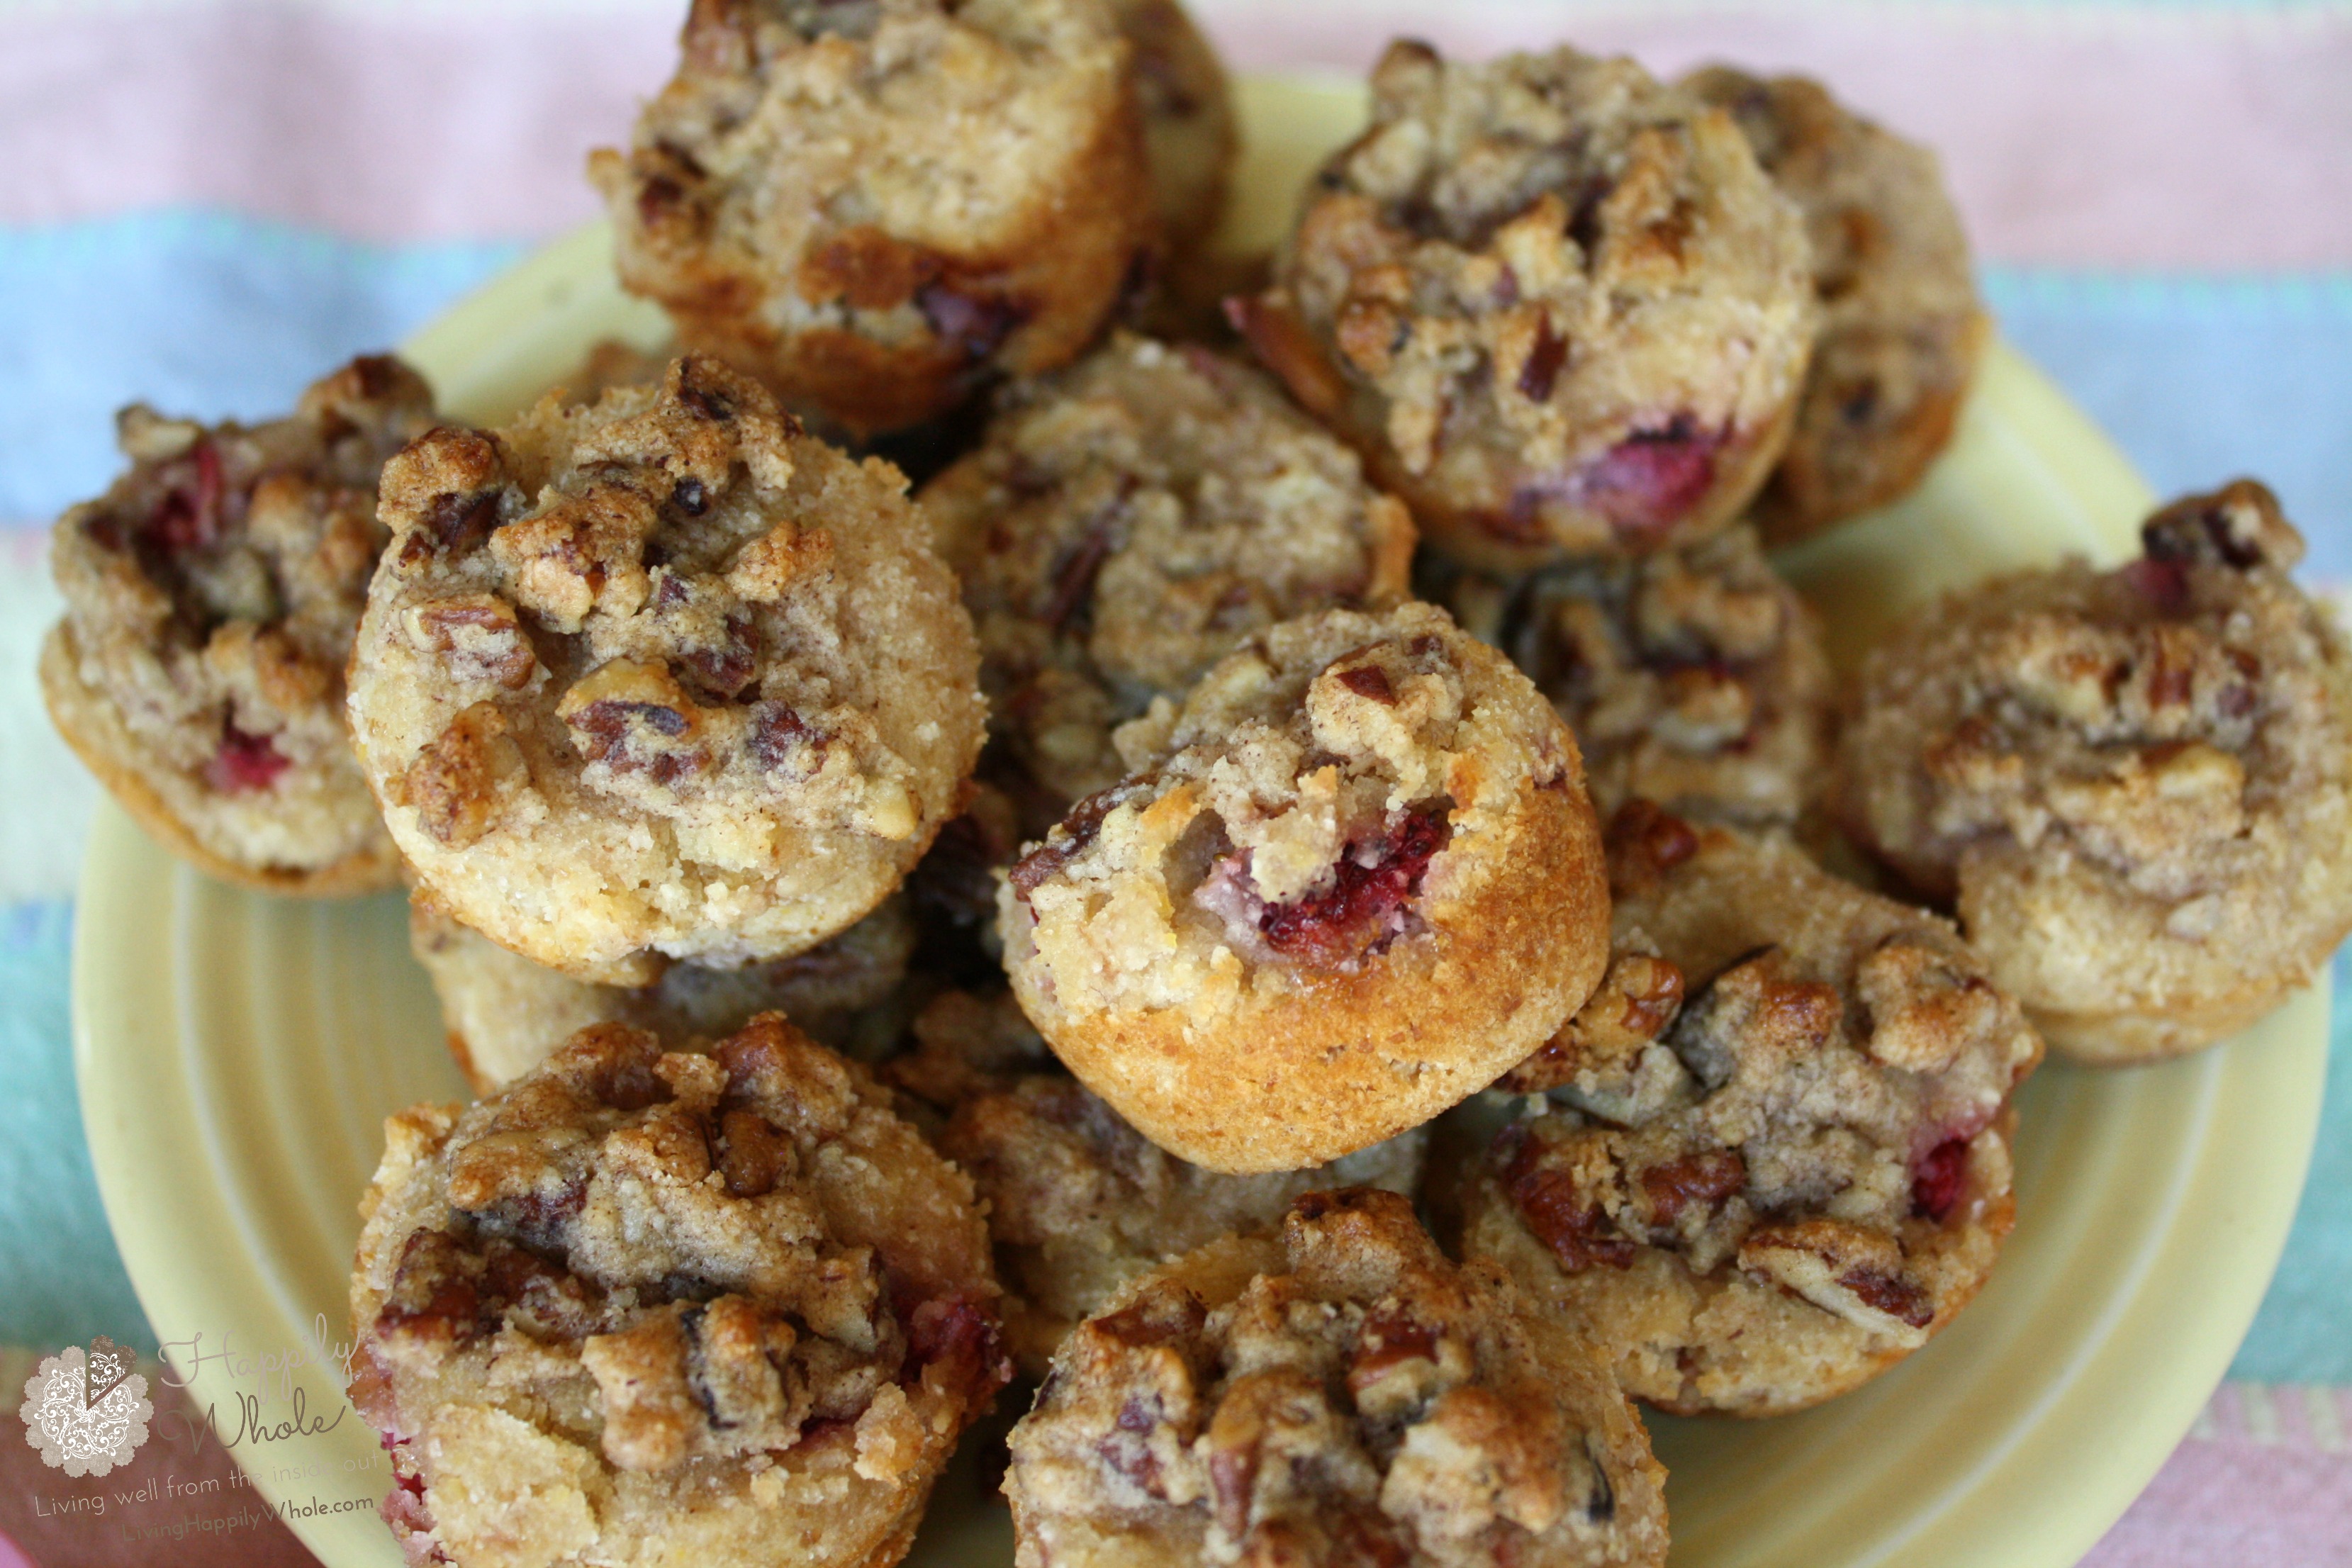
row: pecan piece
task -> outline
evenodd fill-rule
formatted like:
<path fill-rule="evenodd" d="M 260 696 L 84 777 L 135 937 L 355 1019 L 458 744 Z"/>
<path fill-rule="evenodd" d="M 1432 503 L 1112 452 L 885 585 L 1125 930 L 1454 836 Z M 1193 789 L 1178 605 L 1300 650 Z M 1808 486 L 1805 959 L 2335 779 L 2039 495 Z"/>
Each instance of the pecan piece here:
<path fill-rule="evenodd" d="M 477 594 L 425 601 L 406 610 L 403 627 L 415 647 L 443 657 L 451 676 L 464 682 L 488 682 L 510 690 L 526 686 L 539 663 L 512 606 L 490 594 Z"/>
<path fill-rule="evenodd" d="M 616 658 L 590 672 L 568 689 L 557 706 L 557 713 L 569 728 L 583 756 L 592 764 L 604 764 L 616 773 L 641 772 L 665 785 L 698 770 L 708 758 L 699 746 L 702 712 L 663 666 Z"/>
<path fill-rule="evenodd" d="M 451 848 L 464 848 L 479 840 L 492 827 L 499 810 L 501 795 L 519 782 L 526 767 L 521 752 L 509 731 L 507 721 L 493 703 L 482 700 L 464 710 L 436 739 L 423 749 L 404 775 L 408 802 L 417 810 L 421 827 L 436 841 Z"/>

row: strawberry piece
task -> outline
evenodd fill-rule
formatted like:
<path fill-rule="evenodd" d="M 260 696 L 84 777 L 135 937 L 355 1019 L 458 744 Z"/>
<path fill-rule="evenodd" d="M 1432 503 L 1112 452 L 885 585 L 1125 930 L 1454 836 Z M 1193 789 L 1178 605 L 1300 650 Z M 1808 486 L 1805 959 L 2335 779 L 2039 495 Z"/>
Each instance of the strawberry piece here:
<path fill-rule="evenodd" d="M 1268 908 L 1259 919 L 1260 931 L 1270 947 L 1287 957 L 1328 964 L 1343 963 L 1383 947 L 1401 931 L 1401 910 L 1417 894 L 1429 862 L 1450 838 L 1450 827 L 1441 812 L 1410 812 L 1394 830 L 1372 845 L 1351 845 L 1339 859 L 1330 887 L 1289 903 Z"/>
<path fill-rule="evenodd" d="M 1913 1210 L 1916 1215 L 1942 1224 L 1957 1207 L 1965 1183 L 1968 1165 L 1969 1140 L 1955 1137 L 1937 1144 L 1920 1161 L 1914 1174 Z"/>
<path fill-rule="evenodd" d="M 268 736 L 247 734 L 231 722 L 225 725 L 223 742 L 207 771 L 207 781 L 214 789 L 231 794 L 269 789 L 291 762 L 278 751 Z"/>

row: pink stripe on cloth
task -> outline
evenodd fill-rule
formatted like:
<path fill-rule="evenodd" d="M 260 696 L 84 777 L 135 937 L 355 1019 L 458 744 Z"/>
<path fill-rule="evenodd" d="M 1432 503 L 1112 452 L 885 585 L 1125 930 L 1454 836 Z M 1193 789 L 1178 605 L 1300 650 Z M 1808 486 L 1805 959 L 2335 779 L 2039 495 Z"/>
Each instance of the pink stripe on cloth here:
<path fill-rule="evenodd" d="M 1392 33 L 1417 33 L 1452 51 L 1478 54 L 1571 39 L 1591 49 L 1633 52 L 1662 71 L 1718 58 L 1821 74 L 1857 105 L 1941 149 L 1983 256 L 2005 262 L 2216 268 L 2352 266 L 2352 9 L 2038 12 L 2020 7 L 1749 5 L 1644 11 L 1512 0 L 1200 0 L 1198 9 L 1237 68 L 1364 67 Z M 678 7 L 441 9 L 422 15 L 239 0 L 163 10 L 0 12 L 1 224 L 50 223 L 157 205 L 210 203 L 385 241 L 542 236 L 594 210 L 580 170 L 585 150 L 625 137 L 635 101 L 667 76 Z"/>
<path fill-rule="evenodd" d="M 637 100 L 657 89 L 674 68 L 679 6 L 614 12 L 439 8 L 417 16 L 291 4 L 237 3 L 181 8 L 0 11 L 1 224 L 55 223 L 158 206 L 215 205 L 380 241 L 530 237 L 562 230 L 598 210 L 582 169 L 590 148 L 625 140 Z"/>
<path fill-rule="evenodd" d="M 1633 54 L 1663 74 L 1716 59 L 1817 75 L 1864 111 L 1939 150 L 1981 257 L 2011 263 L 2209 268 L 2295 268 L 2352 266 L 2352 8 L 2288 13 L 2256 7 L 2167 14 L 2151 7 L 2105 7 L 2074 16 L 2015 6 L 1832 5 L 1610 8 L 1534 3 L 1444 4 L 1424 0 L 1194 0 L 1234 65 L 1245 68 L 1320 62 L 1359 70 L 1397 33 L 1422 37 L 1447 52 L 1475 56 L 1568 41 L 1595 52 Z"/>
<path fill-rule="evenodd" d="M 2345 1435 L 2352 1429 L 2352 1390 L 2229 1384 L 2218 1391 L 2204 1418 L 2124 1517 L 2084 1562 L 2081 1568 L 2215 1568 L 2227 1564 L 2292 1564 L 2295 1568 L 2352 1568 L 2352 1453 Z"/>

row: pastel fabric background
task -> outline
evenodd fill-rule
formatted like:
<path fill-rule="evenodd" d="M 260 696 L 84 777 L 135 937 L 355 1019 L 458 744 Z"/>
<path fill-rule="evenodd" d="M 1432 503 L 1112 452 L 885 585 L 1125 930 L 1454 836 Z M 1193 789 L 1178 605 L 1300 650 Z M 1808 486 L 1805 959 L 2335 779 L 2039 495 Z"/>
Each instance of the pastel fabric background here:
<path fill-rule="evenodd" d="M 221 0 L 69 5 L 0 0 L 0 1342 L 47 1352 L 98 1333 L 154 1345 L 106 1232 L 73 1099 L 66 1001 L 73 879 L 93 790 L 39 714 L 32 653 L 57 608 L 44 564 L 46 521 L 110 479 L 111 411 L 133 398 L 200 416 L 268 415 L 340 358 L 395 342 L 468 288 L 593 210 L 579 169 L 586 148 L 625 137 L 633 103 L 667 76 L 681 0 Z M 1941 149 L 2005 333 L 2060 379 L 2168 494 L 2251 471 L 2270 480 L 2311 540 L 2309 582 L 2352 586 L 2352 5 L 2333 5 L 1835 3 L 1609 6 L 1518 0 L 1198 0 L 1196 6 L 1236 68 L 1360 69 L 1393 32 L 1472 53 L 1563 40 L 1634 54 L 1663 73 L 1714 58 L 1819 73 L 1858 107 Z M 2352 1018 L 2340 1004 L 2327 1110 L 2310 1189 L 2278 1278 L 2225 1385 L 2179 1454 L 2091 1559 L 2099 1567 L 2352 1563 Z M 283 1531 L 249 1539 L 242 1563 L 300 1561 Z M 16 1444 L 0 1436 L 0 1495 L 17 1492 Z M 38 1552 L 10 1505 L 0 1505 L 0 1530 Z"/>

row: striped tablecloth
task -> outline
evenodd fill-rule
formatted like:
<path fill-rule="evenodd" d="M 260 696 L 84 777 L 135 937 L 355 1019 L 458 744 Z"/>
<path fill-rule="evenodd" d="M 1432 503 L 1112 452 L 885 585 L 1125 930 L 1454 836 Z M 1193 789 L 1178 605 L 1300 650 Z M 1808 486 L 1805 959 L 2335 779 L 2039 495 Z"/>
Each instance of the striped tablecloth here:
<path fill-rule="evenodd" d="M 110 411 L 133 397 L 196 416 L 266 416 L 340 358 L 396 341 L 463 290 L 593 210 L 580 168 L 585 149 L 625 136 L 633 104 L 667 73 L 680 0 L 0 0 L 0 1346 L 10 1401 L 36 1358 L 101 1334 L 154 1348 L 106 1230 L 74 1106 L 66 999 L 73 878 L 93 790 L 40 717 L 31 663 L 57 605 L 43 563 L 46 520 L 110 477 Z M 1634 54 L 1663 74 L 1712 57 L 1821 74 L 1859 107 L 1942 149 L 2005 333 L 2056 374 L 2168 494 L 2250 471 L 2270 480 L 2313 542 L 2306 575 L 2320 587 L 2352 585 L 2352 7 L 2342 4 L 1959 4 L 1953 0 L 1612 6 L 1531 0 L 1195 0 L 1235 68 L 1363 67 L 1392 32 L 1468 53 L 1563 40 Z M 2088 1561 L 2101 1568 L 2352 1563 L 2352 1033 L 2339 1005 L 2327 1111 L 2311 1187 L 2277 1281 L 2224 1386 L 2163 1472 Z M 125 1505 L 105 1522 L 41 1513 L 38 1458 L 0 1434 L 0 1564 L 306 1563 L 284 1529 L 234 1512 L 236 1490 Z M 135 1476 L 184 1482 L 224 1475 L 151 1444 Z"/>

